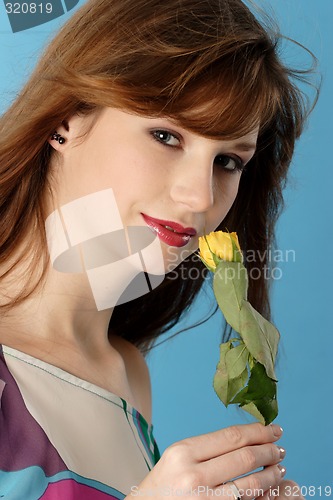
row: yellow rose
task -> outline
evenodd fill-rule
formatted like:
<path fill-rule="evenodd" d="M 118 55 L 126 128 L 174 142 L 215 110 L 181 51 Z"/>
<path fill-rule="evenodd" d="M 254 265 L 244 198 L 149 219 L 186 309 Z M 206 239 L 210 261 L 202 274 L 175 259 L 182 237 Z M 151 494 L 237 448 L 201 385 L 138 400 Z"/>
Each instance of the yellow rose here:
<path fill-rule="evenodd" d="M 203 262 L 210 270 L 215 271 L 217 265 L 220 260 L 229 261 L 240 261 L 241 259 L 240 247 L 237 234 L 234 232 L 230 233 L 221 231 L 212 232 L 208 235 L 199 238 L 199 255 Z"/>

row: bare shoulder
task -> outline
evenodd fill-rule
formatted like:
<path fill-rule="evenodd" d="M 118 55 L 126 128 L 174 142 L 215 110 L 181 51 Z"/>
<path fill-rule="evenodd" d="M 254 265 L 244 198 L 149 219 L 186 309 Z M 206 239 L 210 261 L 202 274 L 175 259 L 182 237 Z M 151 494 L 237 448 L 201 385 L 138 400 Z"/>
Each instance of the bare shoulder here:
<path fill-rule="evenodd" d="M 143 414 L 149 423 L 151 422 L 152 411 L 151 388 L 150 376 L 148 367 L 145 358 L 138 348 L 128 341 L 115 335 L 110 335 L 110 341 L 112 345 L 121 355 L 125 364 L 128 381 L 132 392 L 139 406 L 138 410 Z"/>

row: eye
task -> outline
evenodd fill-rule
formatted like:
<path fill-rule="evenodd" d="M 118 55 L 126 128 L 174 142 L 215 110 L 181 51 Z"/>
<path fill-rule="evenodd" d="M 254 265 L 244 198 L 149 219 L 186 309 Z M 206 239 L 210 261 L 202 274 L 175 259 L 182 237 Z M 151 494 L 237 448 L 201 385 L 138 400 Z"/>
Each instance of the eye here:
<path fill-rule="evenodd" d="M 214 160 L 214 164 L 226 171 L 231 172 L 243 172 L 245 168 L 244 162 L 238 157 L 234 157 L 229 155 L 219 154 L 221 155 L 216 156 Z"/>
<path fill-rule="evenodd" d="M 176 147 L 180 145 L 180 139 L 174 134 L 168 131 L 164 130 L 155 130 L 151 132 L 153 137 L 159 142 L 165 145 L 173 147 Z"/>

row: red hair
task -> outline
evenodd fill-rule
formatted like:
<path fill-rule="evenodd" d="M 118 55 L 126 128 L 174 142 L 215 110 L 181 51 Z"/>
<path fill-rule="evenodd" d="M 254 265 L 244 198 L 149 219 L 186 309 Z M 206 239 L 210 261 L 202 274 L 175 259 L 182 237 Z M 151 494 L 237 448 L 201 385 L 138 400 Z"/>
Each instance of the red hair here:
<path fill-rule="evenodd" d="M 136 0 L 91 0 L 82 6 L 64 26 L 45 51 L 34 72 L 18 97 L 0 121 L 0 271 L 4 276 L 12 271 L 23 256 L 29 261 L 26 287 L 7 303 L 9 307 L 33 293 L 46 271 L 48 259 L 44 228 L 46 194 L 50 192 L 48 167 L 52 149 L 47 140 L 60 123 L 76 113 L 92 113 L 107 105 L 149 116 L 168 116 L 178 121 L 183 127 L 207 137 L 230 138 L 244 135 L 260 124 L 257 152 L 243 175 L 236 201 L 220 228 L 238 232 L 243 249 L 259 251 L 263 256 L 274 240 L 274 227 L 282 205 L 282 192 L 296 139 L 300 136 L 307 113 L 307 103 L 293 79 L 300 76 L 286 67 L 278 56 L 279 37 L 263 27 L 241 0 Z M 138 345 L 145 345 L 176 321 L 190 304 L 202 285 L 203 280 L 170 280 L 166 279 L 163 284 L 149 296 L 116 308 L 111 325 L 114 330 Z M 262 275 L 258 280 L 250 281 L 249 295 L 254 307 L 269 317 L 268 283 Z M 266 259 L 246 264 L 264 269 Z M 200 263 L 189 259 L 184 266 L 201 267 Z M 137 317 L 134 334 L 131 319 Z M 138 313 L 129 315 L 128 308 Z"/>

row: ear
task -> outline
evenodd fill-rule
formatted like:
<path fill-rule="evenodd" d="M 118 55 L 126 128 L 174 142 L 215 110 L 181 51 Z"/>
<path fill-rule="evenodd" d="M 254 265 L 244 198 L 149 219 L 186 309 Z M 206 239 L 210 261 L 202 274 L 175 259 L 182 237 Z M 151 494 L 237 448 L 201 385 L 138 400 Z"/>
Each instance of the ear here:
<path fill-rule="evenodd" d="M 63 151 L 65 146 L 67 142 L 68 143 L 70 129 L 69 124 L 67 120 L 63 120 L 60 126 L 58 126 L 56 130 L 52 131 L 48 139 L 47 139 L 49 143 L 54 149 L 58 151 Z M 57 133 L 63 140 L 63 142 L 59 141 L 52 137 L 54 133 Z"/>

